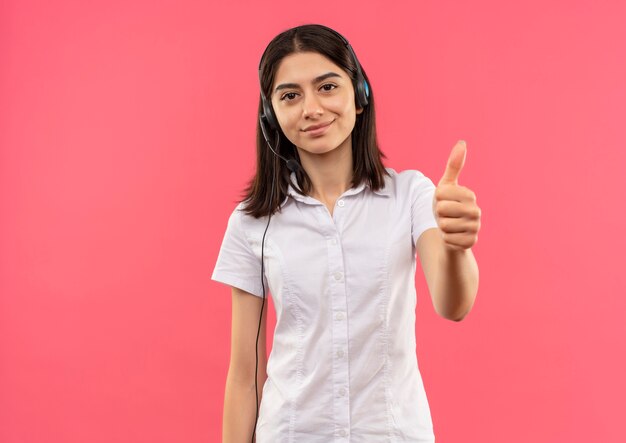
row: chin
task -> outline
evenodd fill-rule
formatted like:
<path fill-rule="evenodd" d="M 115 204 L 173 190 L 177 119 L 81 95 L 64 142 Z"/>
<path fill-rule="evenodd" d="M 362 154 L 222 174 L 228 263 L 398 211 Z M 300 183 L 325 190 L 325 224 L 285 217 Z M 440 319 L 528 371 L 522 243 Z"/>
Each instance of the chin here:
<path fill-rule="evenodd" d="M 300 149 L 310 154 L 316 154 L 318 155 L 327 153 L 337 149 L 337 146 L 332 145 L 334 146 L 323 145 L 325 146 L 309 147 L 301 147 Z"/>
<path fill-rule="evenodd" d="M 325 140 L 321 138 L 315 141 L 308 140 L 304 140 L 301 145 L 297 145 L 300 149 L 312 154 L 321 154 L 329 152 L 334 150 L 338 148 L 342 145 L 342 142 L 338 140 Z"/>

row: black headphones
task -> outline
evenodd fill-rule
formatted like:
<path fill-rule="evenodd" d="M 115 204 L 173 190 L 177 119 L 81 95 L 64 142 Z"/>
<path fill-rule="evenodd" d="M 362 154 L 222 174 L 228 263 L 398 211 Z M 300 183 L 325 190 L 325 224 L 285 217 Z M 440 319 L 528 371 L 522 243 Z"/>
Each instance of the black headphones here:
<path fill-rule="evenodd" d="M 266 99 L 263 93 L 261 79 L 261 64 L 268 48 L 266 48 L 261 58 L 259 65 L 259 79 L 261 87 L 262 113 L 259 119 L 261 128 L 265 141 L 272 152 L 287 163 L 287 167 L 294 173 L 301 168 L 298 162 L 294 159 L 287 159 L 276 152 L 270 143 L 267 132 L 266 125 L 272 130 L 276 131 L 276 140 L 278 145 L 279 139 L 279 125 L 270 101 Z M 369 87 L 362 73 L 360 65 L 352 48 L 346 39 L 337 32 L 332 29 L 322 25 L 316 25 L 330 31 L 340 38 L 345 44 L 351 55 L 356 67 L 355 95 L 359 109 L 368 105 Z M 268 221 L 263 235 L 261 251 L 261 280 L 263 291 L 263 300 L 257 333 L 255 352 L 256 352 L 255 383 L 256 407 L 256 414 L 251 443 L 254 439 L 259 412 L 258 389 L 257 383 L 258 365 L 258 343 L 265 300 L 264 271 L 264 245 L 265 237 L 271 218 L 271 212 L 268 217 Z M 272 201 L 274 189 L 274 175 L 272 175 L 273 179 L 270 197 L 270 202 Z"/>

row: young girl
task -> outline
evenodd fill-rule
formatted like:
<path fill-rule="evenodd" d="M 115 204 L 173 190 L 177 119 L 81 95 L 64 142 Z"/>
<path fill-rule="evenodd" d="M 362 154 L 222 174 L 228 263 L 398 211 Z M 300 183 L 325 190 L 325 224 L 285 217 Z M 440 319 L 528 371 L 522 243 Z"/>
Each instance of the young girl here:
<path fill-rule="evenodd" d="M 464 203 L 462 215 L 438 214 L 434 183 L 417 169 L 398 172 L 383 165 L 377 141 L 372 87 L 347 40 L 330 28 L 318 25 L 304 25 L 285 31 L 271 40 L 259 64 L 260 93 L 256 173 L 240 202 L 230 216 L 212 279 L 232 286 L 232 350 L 225 395 L 223 427 L 223 442 L 256 441 L 260 443 L 359 442 L 434 442 L 433 423 L 415 352 L 415 275 L 417 250 L 437 312 L 444 317 L 457 321 L 470 310 L 477 285 L 477 270 L 466 239 L 461 243 L 451 230 L 446 244 L 437 224 L 452 217 L 467 221 L 470 208 L 476 216 L 475 204 Z M 442 196 L 455 204 L 470 194 L 451 182 L 462 165 L 458 153 L 449 163 Z M 266 288 L 272 293 L 277 318 L 271 354 L 266 360 Z M 461 277 L 449 285 L 435 273 L 454 268 Z M 465 231 L 477 231 L 477 225 L 465 225 Z"/>

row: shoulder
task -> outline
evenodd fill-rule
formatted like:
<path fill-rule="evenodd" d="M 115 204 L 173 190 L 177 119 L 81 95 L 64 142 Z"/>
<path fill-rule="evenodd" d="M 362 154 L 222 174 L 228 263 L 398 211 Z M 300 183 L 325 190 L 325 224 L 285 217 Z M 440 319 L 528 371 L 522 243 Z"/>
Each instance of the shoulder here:
<path fill-rule="evenodd" d="M 257 218 L 245 212 L 246 207 L 245 202 L 239 202 L 235 207 L 229 217 L 229 224 L 233 225 L 248 236 L 252 232 L 262 229 L 266 226 L 268 220 L 267 216 Z M 272 216 L 272 218 L 276 217 L 276 214 Z"/>
<path fill-rule="evenodd" d="M 415 180 L 420 180 L 428 177 L 421 171 L 416 169 L 408 169 L 400 171 L 396 171 L 390 168 L 386 168 L 391 171 L 396 175 L 398 180 L 410 181 Z"/>
<path fill-rule="evenodd" d="M 417 190 L 428 188 L 434 185 L 431 179 L 421 171 L 416 169 L 409 169 L 398 171 L 392 168 L 384 168 L 389 172 L 390 176 L 385 179 L 393 185 L 391 186 L 400 192 L 414 192 Z"/>
<path fill-rule="evenodd" d="M 229 215 L 228 221 L 229 225 L 240 225 L 242 217 L 245 215 L 244 208 L 244 204 L 241 202 L 236 205 L 232 210 Z"/>

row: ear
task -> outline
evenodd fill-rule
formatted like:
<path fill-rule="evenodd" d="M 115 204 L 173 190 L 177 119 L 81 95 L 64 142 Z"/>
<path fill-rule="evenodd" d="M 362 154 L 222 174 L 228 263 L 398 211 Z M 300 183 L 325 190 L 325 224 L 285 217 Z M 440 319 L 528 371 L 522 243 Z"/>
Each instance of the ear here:
<path fill-rule="evenodd" d="M 364 110 L 364 108 L 358 108 L 357 107 L 356 112 L 357 115 L 362 113 Z"/>

